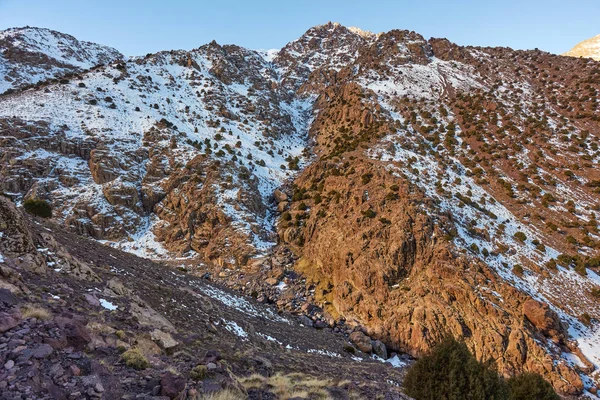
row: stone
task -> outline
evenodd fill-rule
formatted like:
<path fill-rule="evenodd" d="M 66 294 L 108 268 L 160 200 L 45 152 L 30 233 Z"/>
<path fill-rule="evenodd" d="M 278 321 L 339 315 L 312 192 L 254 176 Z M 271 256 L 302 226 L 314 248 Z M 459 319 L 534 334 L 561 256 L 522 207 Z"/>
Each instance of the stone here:
<path fill-rule="evenodd" d="M 94 387 L 94 389 L 97 393 L 101 393 L 104 392 L 104 388 L 102 384 L 103 383 L 98 382 Z"/>
<path fill-rule="evenodd" d="M 299 317 L 299 322 L 303 325 L 309 327 L 313 327 L 313 321 L 308 317 L 304 315 Z"/>
<path fill-rule="evenodd" d="M 560 322 L 558 315 L 545 304 L 529 298 L 523 305 L 523 314 L 537 329 L 545 335 L 559 340 L 564 337 L 563 329 Z"/>
<path fill-rule="evenodd" d="M 328 323 L 322 320 L 318 320 L 314 323 L 314 327 L 317 329 L 324 329 L 328 327 L 329 326 Z"/>
<path fill-rule="evenodd" d="M 5 308 L 9 308 L 17 304 L 18 304 L 19 300 L 11 291 L 5 288 L 0 288 L 0 308 L 4 307 Z"/>
<path fill-rule="evenodd" d="M 85 299 L 90 305 L 97 307 L 101 306 L 100 305 L 100 302 L 94 295 L 87 293 L 83 295 Z"/>
<path fill-rule="evenodd" d="M 75 376 L 79 376 L 81 375 L 81 371 L 79 367 L 77 365 L 73 364 L 69 366 L 69 369 L 72 375 Z"/>
<path fill-rule="evenodd" d="M 75 349 L 75 350 L 80 351 L 84 349 L 87 344 L 91 341 L 91 336 L 88 330 L 83 324 L 78 321 L 73 320 L 73 321 L 65 325 L 65 331 L 67 343 Z"/>
<path fill-rule="evenodd" d="M 55 363 L 50 367 L 49 374 L 53 379 L 63 376 L 65 372 L 60 363 Z"/>
<path fill-rule="evenodd" d="M 350 339 L 353 344 L 362 352 L 367 354 L 371 353 L 373 349 L 372 346 L 371 339 L 361 331 L 356 331 L 350 334 Z"/>
<path fill-rule="evenodd" d="M 387 360 L 388 356 L 387 349 L 384 343 L 379 340 L 373 340 L 372 343 L 373 353 L 379 357 L 385 360 Z"/>
<path fill-rule="evenodd" d="M 18 321 L 12 316 L 9 314 L 5 312 L 0 312 L 0 333 L 4 333 L 18 325 Z"/>
<path fill-rule="evenodd" d="M 9 370 L 13 368 L 15 364 L 13 360 L 9 360 L 4 364 L 4 368 L 7 370 Z"/>
<path fill-rule="evenodd" d="M 161 376 L 161 389 L 160 393 L 162 396 L 166 396 L 173 400 L 178 397 L 185 388 L 186 384 L 186 379 L 181 376 L 174 374 L 170 372 L 167 372 Z"/>
<path fill-rule="evenodd" d="M 285 201 L 287 201 L 288 197 L 287 194 L 278 189 L 274 191 L 273 196 L 276 202 L 279 203 Z"/>
<path fill-rule="evenodd" d="M 174 339 L 170 333 L 164 332 L 158 329 L 156 329 L 151 332 L 151 339 L 159 345 L 162 349 L 167 350 L 172 349 L 178 346 L 179 342 Z"/>
<path fill-rule="evenodd" d="M 42 359 L 47 357 L 52 354 L 54 350 L 50 345 L 46 344 L 42 344 L 33 349 L 33 357 L 37 359 Z"/>
<path fill-rule="evenodd" d="M 275 278 L 267 278 L 265 281 L 268 285 L 273 286 L 277 285 L 280 282 Z"/>

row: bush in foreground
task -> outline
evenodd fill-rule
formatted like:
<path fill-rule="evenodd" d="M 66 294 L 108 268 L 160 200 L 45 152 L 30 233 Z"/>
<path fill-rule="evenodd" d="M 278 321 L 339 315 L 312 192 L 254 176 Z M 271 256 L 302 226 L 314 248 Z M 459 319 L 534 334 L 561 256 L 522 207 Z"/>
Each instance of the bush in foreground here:
<path fill-rule="evenodd" d="M 465 344 L 452 338 L 447 338 L 435 347 L 430 354 L 418 360 L 407 373 L 404 382 L 406 394 L 417 400 L 432 400 L 436 399 L 457 400 L 467 399 L 476 400 L 560 400 L 550 385 L 540 375 L 528 373 L 510 379 L 506 381 L 498 374 L 494 364 L 490 362 L 483 363 L 477 360 L 470 352 Z"/>
<path fill-rule="evenodd" d="M 39 199 L 26 199 L 23 204 L 26 211 L 34 215 L 45 218 L 49 218 L 52 217 L 52 210 L 51 206 L 47 201 Z"/>

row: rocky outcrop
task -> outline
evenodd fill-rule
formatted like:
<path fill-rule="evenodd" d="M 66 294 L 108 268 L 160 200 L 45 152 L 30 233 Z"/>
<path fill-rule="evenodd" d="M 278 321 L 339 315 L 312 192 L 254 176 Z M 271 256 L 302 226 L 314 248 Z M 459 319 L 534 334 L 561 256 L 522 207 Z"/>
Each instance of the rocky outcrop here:
<path fill-rule="evenodd" d="M 46 273 L 47 267 L 44 257 L 40 254 L 35 246 L 30 232 L 26 229 L 26 225 L 21 214 L 17 209 L 14 203 L 7 197 L 0 195 L 0 261 L 9 265 L 13 265 L 33 272 L 42 274 Z"/>

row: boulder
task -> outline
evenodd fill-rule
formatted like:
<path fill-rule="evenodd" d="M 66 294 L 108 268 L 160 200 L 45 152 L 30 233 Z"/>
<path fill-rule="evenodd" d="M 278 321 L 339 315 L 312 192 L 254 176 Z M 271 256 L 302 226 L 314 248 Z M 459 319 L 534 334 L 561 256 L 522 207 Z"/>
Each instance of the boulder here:
<path fill-rule="evenodd" d="M 17 326 L 18 322 L 16 318 L 5 312 L 0 312 L 0 333 L 3 333 Z"/>
<path fill-rule="evenodd" d="M 167 350 L 174 348 L 180 344 L 175 340 L 170 333 L 162 331 L 158 329 L 156 329 L 151 332 L 151 339 L 159 345 L 162 349 Z"/>
<path fill-rule="evenodd" d="M 373 349 L 371 339 L 361 331 L 356 331 L 350 334 L 350 340 L 358 349 L 364 353 L 369 354 L 371 353 Z"/>
<path fill-rule="evenodd" d="M 523 314 L 534 326 L 538 330 L 546 336 L 558 340 L 562 340 L 564 337 L 564 330 L 559 319 L 558 315 L 545 304 L 529 298 L 523 305 Z"/>
<path fill-rule="evenodd" d="M 181 376 L 177 375 L 170 372 L 166 372 L 166 373 L 162 375 L 160 383 L 161 387 L 160 395 L 166 396 L 172 399 L 177 398 L 185 388 L 186 384 L 186 379 Z"/>
<path fill-rule="evenodd" d="M 388 358 L 387 349 L 384 343 L 379 340 L 373 340 L 372 343 L 373 353 L 375 354 L 379 357 L 385 360 Z"/>
<path fill-rule="evenodd" d="M 285 193 L 279 190 L 275 190 L 273 194 L 273 196 L 276 202 L 279 203 L 286 201 L 287 201 L 288 197 Z"/>

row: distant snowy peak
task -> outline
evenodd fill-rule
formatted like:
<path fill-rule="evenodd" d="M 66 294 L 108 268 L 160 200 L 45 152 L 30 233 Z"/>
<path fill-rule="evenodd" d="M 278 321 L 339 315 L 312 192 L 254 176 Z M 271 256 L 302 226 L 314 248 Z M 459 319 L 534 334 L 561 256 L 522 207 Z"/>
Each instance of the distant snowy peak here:
<path fill-rule="evenodd" d="M 589 39 L 583 41 L 579 43 L 569 51 L 563 54 L 566 56 L 591 58 L 595 60 L 600 61 L 600 34 Z"/>
<path fill-rule="evenodd" d="M 113 48 L 94 43 L 78 40 L 72 36 L 45 28 L 25 27 L 23 28 L 12 28 L 0 32 L 0 93 L 10 89 L 14 89 L 48 79 L 59 77 L 71 72 L 77 72 L 124 58 L 122 54 Z"/>

